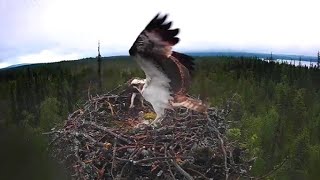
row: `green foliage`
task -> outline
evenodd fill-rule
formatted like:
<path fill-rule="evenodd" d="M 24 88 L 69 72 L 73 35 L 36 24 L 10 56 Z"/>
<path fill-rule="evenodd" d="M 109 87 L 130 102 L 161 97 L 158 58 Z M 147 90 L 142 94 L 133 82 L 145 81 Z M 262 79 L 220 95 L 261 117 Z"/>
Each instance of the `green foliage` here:
<path fill-rule="evenodd" d="M 308 148 L 308 156 L 309 154 L 308 160 L 308 164 L 306 165 L 308 178 L 306 179 L 316 179 L 320 177 L 320 173 L 319 169 L 320 165 L 320 146 L 319 144 L 317 145 L 310 145 Z"/>
<path fill-rule="evenodd" d="M 14 180 L 28 179 L 37 180 L 50 180 L 57 179 L 66 180 L 67 178 L 65 170 L 60 166 L 56 163 L 50 160 L 47 155 L 46 151 L 47 145 L 46 147 L 47 141 L 41 136 L 35 134 L 27 129 L 22 128 L 10 127 L 12 128 L 0 129 L 0 142 L 1 146 L 0 151 L 0 167 L 1 171 L 0 175 L 0 179 L 7 180 L 7 179 Z"/>
<path fill-rule="evenodd" d="M 56 98 L 48 97 L 40 104 L 40 128 L 46 131 L 58 124 L 58 123 L 62 121 L 63 117 L 59 116 L 59 108 L 60 104 L 58 100 Z"/>
<path fill-rule="evenodd" d="M 230 128 L 232 129 L 228 129 L 227 135 L 229 139 L 230 138 L 231 140 L 238 141 L 240 139 L 241 135 L 241 130 L 237 128 Z"/>
<path fill-rule="evenodd" d="M 23 118 L 20 123 L 20 126 L 25 127 L 31 127 L 32 124 L 34 124 L 35 118 L 34 114 L 30 113 L 25 110 L 22 111 L 22 116 Z"/>
<path fill-rule="evenodd" d="M 190 94 L 204 98 L 208 97 L 212 106 L 225 107 L 227 103 L 232 105 L 232 111 L 226 120 L 232 122 L 232 126 L 228 133 L 228 138 L 232 140 L 240 140 L 240 146 L 248 149 L 247 153 L 247 160 L 257 157 L 252 169 L 252 175 L 261 176 L 269 172 L 276 166 L 282 163 L 283 159 L 288 157 L 287 161 L 269 179 L 315 179 L 319 178 L 320 156 L 320 70 L 315 68 L 296 67 L 284 64 L 269 63 L 252 58 L 222 57 L 196 57 L 196 71 L 193 77 L 193 84 L 190 90 Z M 89 58 L 76 61 L 70 61 L 48 64 L 41 64 L 4 70 L 0 70 L 0 123 L 9 128 L 17 126 L 38 135 L 60 123 L 81 103 L 88 98 L 88 94 L 104 93 L 125 82 L 132 77 L 145 77 L 143 72 L 129 57 L 111 57 L 102 59 L 101 63 L 102 81 L 102 89 L 98 88 L 97 62 L 95 58 Z M 154 117 L 150 113 L 149 118 Z"/>

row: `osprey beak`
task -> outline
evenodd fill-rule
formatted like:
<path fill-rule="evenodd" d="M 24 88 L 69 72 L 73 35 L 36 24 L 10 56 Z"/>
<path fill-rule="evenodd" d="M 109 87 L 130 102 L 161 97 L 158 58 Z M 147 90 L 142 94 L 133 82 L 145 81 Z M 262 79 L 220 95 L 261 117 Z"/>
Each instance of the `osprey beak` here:
<path fill-rule="evenodd" d="M 128 86 L 126 87 L 130 87 L 132 84 L 131 83 L 134 78 L 130 78 L 129 81 L 128 79 L 126 83 L 124 83 Z"/>

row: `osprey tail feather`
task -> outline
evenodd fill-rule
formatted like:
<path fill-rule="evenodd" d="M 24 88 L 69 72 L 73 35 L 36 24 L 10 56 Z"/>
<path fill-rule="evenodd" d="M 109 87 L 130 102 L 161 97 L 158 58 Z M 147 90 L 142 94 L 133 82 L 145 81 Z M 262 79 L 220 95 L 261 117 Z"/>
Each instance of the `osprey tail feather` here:
<path fill-rule="evenodd" d="M 179 102 L 175 102 L 171 103 L 172 105 L 176 107 L 178 106 L 182 106 L 188 109 L 190 109 L 199 112 L 203 112 L 201 113 L 207 112 L 207 110 L 209 106 L 208 104 L 196 99 L 184 96 L 181 97 L 181 96 L 176 99 Z"/>

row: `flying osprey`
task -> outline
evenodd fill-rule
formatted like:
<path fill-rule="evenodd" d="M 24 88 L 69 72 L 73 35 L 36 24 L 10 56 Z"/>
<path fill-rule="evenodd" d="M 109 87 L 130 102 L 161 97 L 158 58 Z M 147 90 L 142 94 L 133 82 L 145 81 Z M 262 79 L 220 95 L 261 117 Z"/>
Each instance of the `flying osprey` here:
<path fill-rule="evenodd" d="M 167 15 L 160 17 L 160 14 L 157 14 L 139 35 L 132 46 L 129 51 L 130 56 L 134 58 L 137 63 L 144 72 L 146 76 L 142 90 L 136 87 L 136 88 L 142 95 L 146 101 L 150 102 L 154 110 L 157 115 L 155 120 L 151 123 L 154 125 L 162 120 L 165 113 L 165 109 L 174 109 L 172 108 L 181 106 L 200 112 L 206 112 L 207 106 L 199 100 L 191 98 L 187 96 L 187 91 L 191 83 L 191 75 L 194 70 L 194 59 L 189 56 L 172 50 L 172 47 L 178 43 L 180 39 L 175 36 L 179 33 L 179 29 L 170 29 L 172 22 L 165 23 Z"/>

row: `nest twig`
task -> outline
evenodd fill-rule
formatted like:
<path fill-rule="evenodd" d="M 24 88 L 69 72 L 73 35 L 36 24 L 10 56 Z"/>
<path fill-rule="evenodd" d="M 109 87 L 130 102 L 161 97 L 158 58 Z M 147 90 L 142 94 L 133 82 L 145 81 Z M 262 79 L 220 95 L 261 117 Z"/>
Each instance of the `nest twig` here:
<path fill-rule="evenodd" d="M 146 114 L 152 112 L 150 106 L 142 107 L 138 106 L 129 110 L 130 95 L 124 92 L 116 94 L 110 93 L 90 98 L 81 108 L 70 114 L 63 128 L 46 133 L 52 140 L 50 147 L 51 155 L 56 158 L 68 168 L 73 179 L 235 179 L 242 176 L 247 176 L 251 165 L 244 161 L 233 162 L 235 143 L 229 142 L 226 133 L 229 126 L 225 119 L 227 114 L 222 112 L 231 112 L 227 109 L 221 110 L 210 108 L 207 115 L 178 109 L 174 112 L 168 111 L 166 117 L 162 122 L 162 126 L 158 128 L 153 128 L 142 123 Z M 244 159 L 242 154 L 236 159 Z"/>

